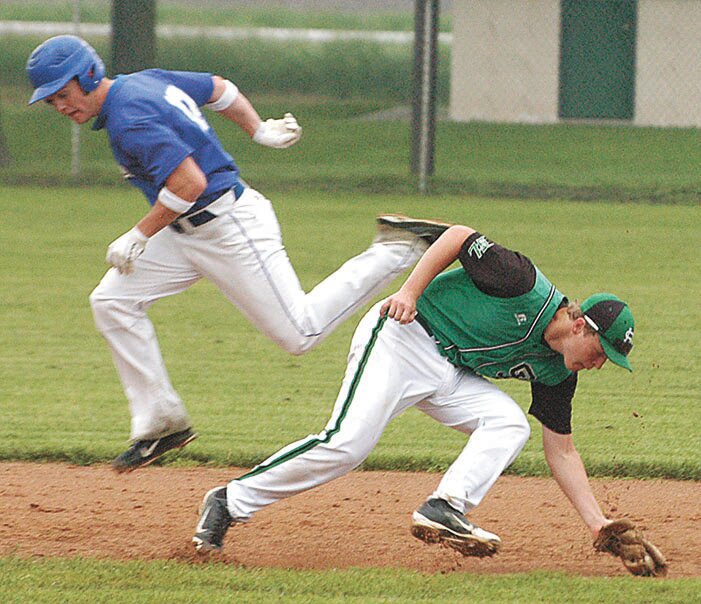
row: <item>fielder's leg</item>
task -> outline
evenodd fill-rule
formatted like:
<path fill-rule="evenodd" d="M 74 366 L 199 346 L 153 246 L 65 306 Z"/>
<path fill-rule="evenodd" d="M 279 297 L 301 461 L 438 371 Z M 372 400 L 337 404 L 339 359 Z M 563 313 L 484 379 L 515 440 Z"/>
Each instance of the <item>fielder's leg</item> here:
<path fill-rule="evenodd" d="M 435 492 L 413 515 L 412 535 L 428 543 L 444 543 L 468 556 L 490 556 L 497 552 L 502 542 L 498 536 L 479 527 L 467 519 L 466 515 L 477 506 L 507 466 L 511 464 L 528 440 L 530 429 L 526 418 L 519 406 L 508 396 L 490 382 L 469 372 L 453 369 L 454 379 L 450 390 L 419 404 L 419 408 L 443 424 L 471 435 L 466 446 L 445 474 Z"/>
<path fill-rule="evenodd" d="M 228 526 L 233 523 L 248 521 L 256 512 L 277 501 L 323 484 L 348 473 L 362 463 L 373 449 L 388 422 L 407 408 L 431 394 L 440 382 L 442 372 L 438 376 L 415 362 L 416 344 L 414 339 L 402 337 L 403 332 L 415 332 L 422 329 L 417 325 L 402 326 L 391 320 L 379 320 L 379 306 L 375 306 L 360 323 L 353 339 L 347 370 L 331 418 L 322 432 L 288 445 L 243 476 L 207 494 L 201 508 L 201 517 L 194 539 L 195 547 L 202 552 L 220 549 Z M 423 339 L 433 346 L 424 333 Z"/>

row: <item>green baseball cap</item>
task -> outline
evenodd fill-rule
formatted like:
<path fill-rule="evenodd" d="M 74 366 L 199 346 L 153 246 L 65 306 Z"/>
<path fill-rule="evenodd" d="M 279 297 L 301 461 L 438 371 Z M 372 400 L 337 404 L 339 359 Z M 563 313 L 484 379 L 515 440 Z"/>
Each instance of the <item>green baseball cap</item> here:
<path fill-rule="evenodd" d="M 634 325 L 633 315 L 626 303 L 613 294 L 607 293 L 597 293 L 584 300 L 581 305 L 585 320 L 597 333 L 603 349 L 608 359 L 620 366 L 632 371 L 632 368 L 627 357 L 633 347 Z"/>

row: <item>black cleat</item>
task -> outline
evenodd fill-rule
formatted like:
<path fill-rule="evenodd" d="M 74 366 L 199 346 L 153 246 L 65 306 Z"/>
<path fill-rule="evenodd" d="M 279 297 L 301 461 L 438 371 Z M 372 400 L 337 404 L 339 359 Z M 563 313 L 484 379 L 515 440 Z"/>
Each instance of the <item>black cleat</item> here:
<path fill-rule="evenodd" d="M 465 516 L 442 499 L 436 498 L 430 498 L 417 510 L 413 514 L 412 535 L 429 544 L 440 543 L 447 545 L 466 556 L 486 557 L 494 555 L 498 550 L 501 544 L 500 538 L 494 534 L 482 529 L 468 520 Z"/>
<path fill-rule="evenodd" d="M 129 472 L 139 468 L 150 464 L 171 450 L 184 447 L 195 439 L 198 435 L 190 428 L 156 439 L 149 439 L 139 440 L 133 443 L 129 449 L 113 460 L 112 465 L 113 469 L 119 473 Z"/>
<path fill-rule="evenodd" d="M 216 487 L 207 492 L 204 497 L 199 509 L 200 518 L 196 528 L 196 532 L 192 540 L 197 551 L 202 554 L 221 551 L 224 538 L 229 527 L 234 522 L 227 508 L 227 487 Z"/>
<path fill-rule="evenodd" d="M 378 228 L 397 230 L 403 230 L 424 241 L 427 245 L 431 245 L 452 225 L 441 221 L 433 220 L 417 219 L 397 214 L 385 214 L 377 217 Z"/>

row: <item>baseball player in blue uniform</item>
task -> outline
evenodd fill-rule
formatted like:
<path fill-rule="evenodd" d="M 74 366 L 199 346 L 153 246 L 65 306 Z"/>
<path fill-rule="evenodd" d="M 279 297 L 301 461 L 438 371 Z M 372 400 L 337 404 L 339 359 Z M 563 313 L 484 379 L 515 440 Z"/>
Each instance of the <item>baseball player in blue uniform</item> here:
<path fill-rule="evenodd" d="M 595 498 L 584 467 L 572 440 L 571 407 L 579 370 L 600 369 L 607 360 L 630 370 L 628 355 L 633 345 L 634 321 L 628 305 L 610 293 L 595 294 L 582 302 L 568 301 L 526 256 L 501 246 L 467 226 L 436 227 L 436 238 L 399 291 L 374 307 L 359 323 L 351 344 L 346 373 L 329 422 L 321 432 L 284 447 L 249 472 L 205 494 L 193 542 L 200 553 L 220 550 L 229 525 L 245 522 L 265 506 L 320 485 L 349 472 L 365 461 L 390 421 L 412 405 L 445 425 L 470 435 L 466 446 L 440 481 L 435 491 L 413 514 L 412 534 L 427 543 L 443 543 L 468 556 L 492 556 L 502 543 L 498 535 L 476 525 L 467 518 L 529 439 L 530 426 L 521 408 L 491 380 L 514 378 L 530 381 L 533 401 L 528 411 L 541 422 L 544 453 L 554 477 L 594 536 L 611 521 L 605 517 Z M 443 272 L 456 258 L 463 266 Z"/>
<path fill-rule="evenodd" d="M 132 446 L 112 463 L 118 472 L 129 471 L 152 462 L 169 450 L 184 446 L 196 438 L 189 415 L 169 379 L 147 309 L 159 299 L 182 292 L 204 277 L 209 280 L 262 332 L 288 352 L 299 355 L 309 350 L 401 273 L 415 263 L 428 246 L 426 238 L 394 222 L 380 222 L 374 243 L 307 293 L 303 291 L 283 245 L 278 222 L 270 201 L 242 180 L 236 163 L 223 147 L 202 112 L 202 108 L 220 113 L 246 131 L 257 144 L 283 149 L 299 141 L 302 131 L 293 115 L 263 121 L 244 94 L 232 82 L 213 74 L 150 69 L 109 79 L 102 60 L 90 45 L 76 36 L 64 35 L 50 38 L 31 52 L 26 69 L 34 90 L 30 104 L 43 100 L 78 125 L 94 119 L 93 130 L 106 130 L 112 150 L 127 179 L 145 194 L 151 209 L 136 225 L 109 245 L 105 259 L 111 267 L 89 298 L 97 327 L 109 345 L 130 406 Z M 423 226 L 423 221 L 406 221 L 415 231 Z"/>

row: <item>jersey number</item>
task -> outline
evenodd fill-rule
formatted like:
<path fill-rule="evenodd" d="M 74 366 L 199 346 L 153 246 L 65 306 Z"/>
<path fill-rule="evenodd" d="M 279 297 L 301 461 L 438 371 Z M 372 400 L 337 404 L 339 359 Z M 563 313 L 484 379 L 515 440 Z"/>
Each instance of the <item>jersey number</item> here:
<path fill-rule="evenodd" d="M 508 375 L 504 372 L 499 372 L 496 377 L 499 378 L 513 378 L 530 381 L 534 381 L 536 377 L 535 373 L 530 363 L 522 362 L 510 368 Z"/>
<path fill-rule="evenodd" d="M 209 130 L 209 126 L 194 100 L 182 90 L 172 85 L 167 85 L 165 92 L 165 99 L 168 103 L 181 110 L 188 118 L 199 126 L 201 130 L 205 132 Z"/>

